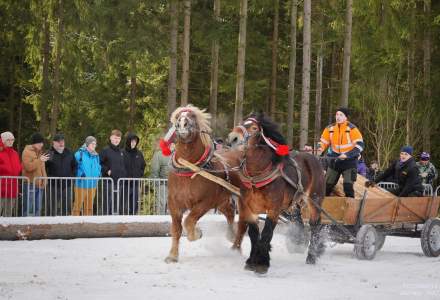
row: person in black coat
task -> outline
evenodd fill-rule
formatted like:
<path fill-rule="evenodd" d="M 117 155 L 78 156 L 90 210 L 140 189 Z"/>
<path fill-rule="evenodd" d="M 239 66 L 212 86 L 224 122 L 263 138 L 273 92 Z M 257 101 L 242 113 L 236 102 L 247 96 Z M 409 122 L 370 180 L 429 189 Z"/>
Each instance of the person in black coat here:
<path fill-rule="evenodd" d="M 367 181 L 365 185 L 368 187 L 380 182 L 394 174 L 395 177 L 399 186 L 396 190 L 391 190 L 392 193 L 400 197 L 415 197 L 422 196 L 424 189 L 419 176 L 419 171 L 416 164 L 415 160 L 412 156 L 413 152 L 413 148 L 410 146 L 405 146 L 401 148 L 400 158 L 401 159 L 392 164 L 384 172 L 373 181 Z"/>
<path fill-rule="evenodd" d="M 46 163 L 46 172 L 48 177 L 75 177 L 76 173 L 77 163 L 72 152 L 67 148 L 65 148 L 65 139 L 63 134 L 59 133 L 54 136 L 51 149 L 48 151 L 49 159 Z M 70 214 L 72 205 L 73 187 L 73 179 L 58 179 L 54 178 L 49 180 L 46 186 L 46 191 L 45 195 L 46 199 L 45 203 L 50 206 L 45 208 L 46 215 L 56 216 L 61 215 L 65 216 Z"/>
<path fill-rule="evenodd" d="M 126 177 L 131 178 L 141 178 L 143 177 L 146 165 L 144 157 L 141 151 L 138 150 L 137 147 L 139 143 L 139 137 L 132 133 L 128 133 L 126 139 L 126 143 L 124 151 L 124 161 L 126 172 Z M 123 214 L 137 214 L 138 209 L 139 193 L 139 181 L 135 180 L 125 182 L 124 187 L 124 194 L 123 201 L 120 201 L 120 204 L 123 208 Z"/>
<path fill-rule="evenodd" d="M 109 181 L 104 181 L 104 190 L 105 188 L 104 198 L 101 204 L 98 198 L 97 209 L 97 213 L 106 215 L 115 213 L 113 207 L 117 199 L 117 190 L 118 179 L 127 177 L 124 161 L 124 152 L 119 147 L 121 140 L 122 134 L 120 130 L 115 129 L 111 132 L 109 145 L 104 148 L 99 154 L 102 171 L 102 176 L 106 178 L 112 178 L 113 182 L 113 185 L 109 184 Z"/>

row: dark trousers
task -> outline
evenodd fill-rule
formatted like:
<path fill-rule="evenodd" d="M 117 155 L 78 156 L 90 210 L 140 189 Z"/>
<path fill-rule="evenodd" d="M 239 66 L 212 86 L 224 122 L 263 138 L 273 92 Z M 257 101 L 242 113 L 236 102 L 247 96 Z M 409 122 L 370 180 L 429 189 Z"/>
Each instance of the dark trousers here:
<path fill-rule="evenodd" d="M 128 215 L 133 215 L 137 214 L 138 210 L 139 194 L 139 181 L 127 181 L 121 187 L 123 191 L 120 191 L 119 208 L 119 213 L 125 215 L 130 214 Z"/>
<path fill-rule="evenodd" d="M 46 186 L 44 197 L 44 211 L 46 216 L 64 216 L 71 215 L 73 198 L 74 196 L 73 186 L 70 184 L 51 184 Z"/>
<path fill-rule="evenodd" d="M 354 198 L 355 195 L 353 185 L 356 180 L 357 176 L 357 168 L 351 168 L 343 170 L 337 170 L 333 168 L 328 167 L 326 174 L 326 196 L 329 196 L 332 192 L 334 187 L 337 183 L 341 175 L 343 176 L 343 187 L 345 196 Z"/>

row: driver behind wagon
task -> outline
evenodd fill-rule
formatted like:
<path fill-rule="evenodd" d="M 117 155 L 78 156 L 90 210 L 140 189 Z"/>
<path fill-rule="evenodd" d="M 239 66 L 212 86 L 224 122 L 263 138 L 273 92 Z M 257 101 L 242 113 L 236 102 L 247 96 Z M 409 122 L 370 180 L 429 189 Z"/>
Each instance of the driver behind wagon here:
<path fill-rule="evenodd" d="M 393 163 L 378 177 L 373 181 L 367 181 L 365 184 L 366 187 L 374 186 L 376 182 L 377 183 L 387 178 L 391 175 L 394 175 L 397 180 L 398 186 L 397 190 L 390 190 L 394 195 L 401 197 L 418 197 L 423 195 L 424 188 L 421 181 L 419 174 L 419 170 L 415 161 L 412 156 L 413 152 L 413 148 L 410 146 L 405 146 L 401 148 L 400 155 L 400 159 Z"/>
<path fill-rule="evenodd" d="M 328 149 L 327 155 L 330 160 L 326 175 L 326 196 L 330 196 L 342 173 L 343 179 L 343 187 L 345 196 L 354 198 L 355 195 L 353 185 L 357 177 L 357 167 L 359 154 L 364 150 L 364 142 L 360 131 L 355 125 L 348 121 L 349 112 L 348 108 L 342 107 L 336 111 L 335 118 L 336 122 L 326 127 L 321 135 L 320 144 L 320 152 L 323 153 Z"/>

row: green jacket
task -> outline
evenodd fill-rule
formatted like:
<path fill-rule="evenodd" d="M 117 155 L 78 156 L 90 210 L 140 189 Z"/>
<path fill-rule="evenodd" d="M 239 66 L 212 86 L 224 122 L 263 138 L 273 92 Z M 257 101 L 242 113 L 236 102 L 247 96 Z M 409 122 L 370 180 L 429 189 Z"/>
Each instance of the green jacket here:
<path fill-rule="evenodd" d="M 164 157 L 160 150 L 158 150 L 154 152 L 152 159 L 151 178 L 157 178 L 166 179 L 168 178 L 169 168 L 169 164 L 171 156 L 166 157 L 165 155 Z"/>
<path fill-rule="evenodd" d="M 430 162 L 426 165 L 424 165 L 419 162 L 418 161 L 417 165 L 419 169 L 419 173 L 422 180 L 422 183 L 427 184 L 431 184 L 437 179 L 438 175 L 437 171 L 434 165 Z"/>

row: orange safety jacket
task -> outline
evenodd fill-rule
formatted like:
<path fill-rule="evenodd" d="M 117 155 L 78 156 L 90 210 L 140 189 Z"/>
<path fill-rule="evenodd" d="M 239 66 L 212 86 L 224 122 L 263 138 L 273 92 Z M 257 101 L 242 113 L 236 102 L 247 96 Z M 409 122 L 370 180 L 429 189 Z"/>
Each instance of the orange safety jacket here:
<path fill-rule="evenodd" d="M 323 152 L 330 146 L 333 153 L 338 154 L 345 154 L 349 157 L 357 157 L 359 153 L 363 151 L 364 147 L 364 142 L 361 134 L 358 128 L 353 124 L 347 121 L 341 124 L 334 123 L 330 125 L 325 128 L 320 139 L 321 149 Z"/>

